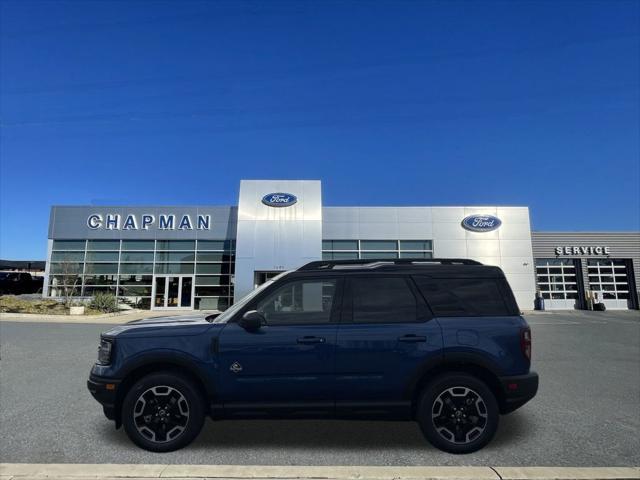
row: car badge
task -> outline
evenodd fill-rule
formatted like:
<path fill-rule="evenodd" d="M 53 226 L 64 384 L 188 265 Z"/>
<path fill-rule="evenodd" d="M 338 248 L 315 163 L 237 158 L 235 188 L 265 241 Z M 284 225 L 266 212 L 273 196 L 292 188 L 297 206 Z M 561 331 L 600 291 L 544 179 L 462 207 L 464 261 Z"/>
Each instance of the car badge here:
<path fill-rule="evenodd" d="M 242 371 L 243 369 L 243 368 L 238 362 L 234 362 L 230 367 L 230 371 L 231 371 L 234 373 L 238 373 Z"/>

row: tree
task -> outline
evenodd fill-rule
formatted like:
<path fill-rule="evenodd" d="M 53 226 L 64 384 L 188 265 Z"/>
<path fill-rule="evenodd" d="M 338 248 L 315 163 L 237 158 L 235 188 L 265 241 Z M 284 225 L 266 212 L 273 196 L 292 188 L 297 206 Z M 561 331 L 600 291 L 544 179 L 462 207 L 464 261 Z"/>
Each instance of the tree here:
<path fill-rule="evenodd" d="M 81 277 L 80 272 L 82 264 L 68 259 L 63 259 L 63 260 L 54 264 L 54 274 L 55 288 L 61 289 L 60 290 L 64 299 L 64 305 L 68 308 L 70 307 L 74 296 L 76 296 L 81 285 Z"/>

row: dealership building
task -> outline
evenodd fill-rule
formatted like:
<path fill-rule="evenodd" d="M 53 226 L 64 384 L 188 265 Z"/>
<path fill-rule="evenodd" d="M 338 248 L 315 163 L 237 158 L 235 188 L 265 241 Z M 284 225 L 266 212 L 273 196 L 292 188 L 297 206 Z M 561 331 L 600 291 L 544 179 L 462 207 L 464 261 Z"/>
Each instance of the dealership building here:
<path fill-rule="evenodd" d="M 548 309 L 587 309 L 587 299 L 593 294 L 610 309 L 638 309 L 638 291 L 640 267 L 640 232 L 606 233 L 532 232 L 528 206 L 387 206 L 325 207 L 322 202 L 321 182 L 308 180 L 241 180 L 237 206 L 52 206 L 50 218 L 44 296 L 59 297 L 69 292 L 78 297 L 90 297 L 99 292 L 110 292 L 132 307 L 165 310 L 222 310 L 257 286 L 278 273 L 315 260 L 366 259 L 415 259 L 448 258 L 471 259 L 502 268 L 522 310 L 532 310 L 536 295 L 542 296 Z"/>

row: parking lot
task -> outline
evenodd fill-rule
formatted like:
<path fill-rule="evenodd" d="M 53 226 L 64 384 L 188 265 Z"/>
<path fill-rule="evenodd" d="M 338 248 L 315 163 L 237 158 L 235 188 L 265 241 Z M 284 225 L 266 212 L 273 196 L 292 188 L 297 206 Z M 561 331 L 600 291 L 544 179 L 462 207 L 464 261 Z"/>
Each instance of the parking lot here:
<path fill-rule="evenodd" d="M 3 321 L 0 325 L 0 462 L 234 464 L 279 465 L 507 465 L 626 466 L 640 465 L 640 314 L 636 312 L 590 312 L 538 313 L 527 317 L 533 332 L 534 369 L 539 372 L 541 381 L 538 397 L 516 412 L 502 418 L 497 436 L 488 447 L 472 455 L 454 456 L 437 451 L 424 440 L 416 424 L 360 421 L 247 421 L 207 422 L 200 437 L 188 448 L 168 454 L 152 454 L 132 445 L 122 430 L 116 431 L 86 389 L 86 378 L 96 355 L 98 334 L 110 326 L 91 324 L 52 324 Z"/>

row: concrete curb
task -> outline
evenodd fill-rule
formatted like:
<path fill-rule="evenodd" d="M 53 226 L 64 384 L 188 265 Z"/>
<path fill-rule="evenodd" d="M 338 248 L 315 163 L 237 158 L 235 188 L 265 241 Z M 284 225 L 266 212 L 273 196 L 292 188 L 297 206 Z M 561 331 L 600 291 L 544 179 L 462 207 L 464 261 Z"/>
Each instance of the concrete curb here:
<path fill-rule="evenodd" d="M 181 479 L 279 479 L 382 480 L 581 480 L 640 480 L 640 468 L 636 467 L 488 467 L 418 466 L 414 467 L 362 466 L 258 466 L 220 465 L 130 465 L 108 464 L 20 464 L 2 463 L 0 467 L 0 480 L 14 480 L 71 479 L 75 480 L 90 479 L 112 480 L 121 479 Z"/>
<path fill-rule="evenodd" d="M 76 316 L 68 315 L 53 315 L 14 313 L 0 313 L 0 321 L 5 322 L 49 323 L 64 323 L 87 324 L 121 324 L 131 320 L 146 318 L 166 316 L 171 314 L 171 312 L 154 311 L 153 313 L 142 310 L 136 310 L 123 313 L 117 313 L 93 315 L 80 315 Z"/>

